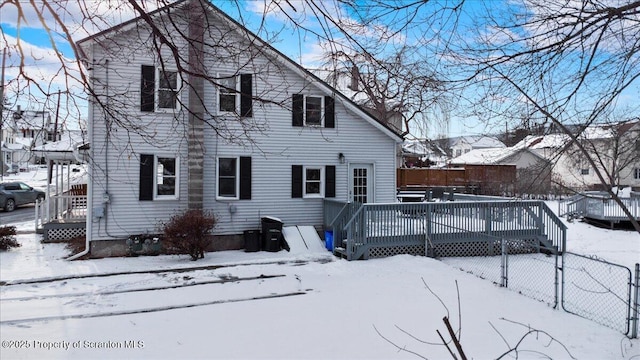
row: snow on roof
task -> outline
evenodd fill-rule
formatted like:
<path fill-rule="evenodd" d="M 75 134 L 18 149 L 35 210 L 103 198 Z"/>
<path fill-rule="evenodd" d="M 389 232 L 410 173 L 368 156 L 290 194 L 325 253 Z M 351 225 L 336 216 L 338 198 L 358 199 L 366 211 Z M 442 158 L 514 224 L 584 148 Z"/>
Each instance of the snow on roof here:
<path fill-rule="evenodd" d="M 28 147 L 23 144 L 19 143 L 3 143 L 3 145 L 6 149 L 13 150 L 23 150 L 27 148 Z"/>
<path fill-rule="evenodd" d="M 28 137 L 18 137 L 14 139 L 15 143 L 22 145 L 20 146 L 25 146 L 30 147 L 34 140 L 34 138 Z"/>
<path fill-rule="evenodd" d="M 599 139 L 607 139 L 611 138 L 615 136 L 614 132 L 615 132 L 613 128 L 609 125 L 605 126 L 590 126 L 584 129 L 580 136 L 582 138 L 590 140 Z"/>
<path fill-rule="evenodd" d="M 471 135 L 473 136 L 463 136 L 459 137 L 451 138 L 449 142 L 450 147 L 452 147 L 459 143 L 463 142 L 469 144 L 475 149 L 482 148 L 504 148 L 507 146 L 497 139 L 492 137 L 479 135 L 477 136 Z"/>
<path fill-rule="evenodd" d="M 525 148 L 531 149 L 560 148 L 566 144 L 570 139 L 568 135 L 564 134 L 552 134 L 548 135 L 538 136 L 530 135 L 526 137 L 515 145 L 512 147 L 520 149 Z"/>
<path fill-rule="evenodd" d="M 69 131 L 63 136 L 61 140 L 53 142 L 49 142 L 45 144 L 35 147 L 33 151 L 50 152 L 71 152 L 79 145 L 84 143 L 83 139 L 82 134 L 76 131 Z"/>
<path fill-rule="evenodd" d="M 462 155 L 451 160 L 451 164 L 465 164 L 488 165 L 495 164 L 521 150 L 523 150 L 512 147 L 510 148 L 496 148 L 478 149 L 474 149 Z"/>
<path fill-rule="evenodd" d="M 403 151 L 415 155 L 424 156 L 432 154 L 433 152 L 426 143 L 425 140 L 405 140 L 403 144 Z"/>

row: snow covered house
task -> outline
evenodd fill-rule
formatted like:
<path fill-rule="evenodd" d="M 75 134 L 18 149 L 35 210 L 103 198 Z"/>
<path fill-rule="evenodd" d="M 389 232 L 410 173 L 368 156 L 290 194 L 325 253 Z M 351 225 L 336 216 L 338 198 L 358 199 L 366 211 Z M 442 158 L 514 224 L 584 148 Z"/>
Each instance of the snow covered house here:
<path fill-rule="evenodd" d="M 219 220 L 214 232 L 216 249 L 242 248 L 242 231 L 258 229 L 263 216 L 277 217 L 286 225 L 323 226 L 323 199 L 390 202 L 395 200 L 395 176 L 397 149 L 402 140 L 393 130 L 385 126 L 352 101 L 278 51 L 207 1 L 182 0 L 79 41 L 81 59 L 90 71 L 95 93 L 89 107 L 88 135 L 90 155 L 86 233 L 92 256 L 120 255 L 126 252 L 125 240 L 129 235 L 158 232 L 158 224 L 189 208 L 211 211 Z M 149 21 L 159 26 L 153 32 Z M 111 105 L 112 112 L 103 111 Z"/>
<path fill-rule="evenodd" d="M 577 138 L 594 160 L 594 164 L 590 163 L 585 155 L 580 151 L 576 145 L 571 145 L 571 138 L 566 134 L 552 134 L 540 136 L 528 136 L 513 147 L 525 147 L 548 160 L 553 164 L 552 179 L 554 186 L 575 191 L 592 190 L 598 190 L 602 188 L 601 179 L 597 176 L 594 165 L 598 167 L 607 182 L 613 186 L 630 187 L 640 189 L 640 120 L 612 124 L 594 125 L 584 128 Z"/>
<path fill-rule="evenodd" d="M 20 168 L 27 168 L 28 164 L 41 163 L 43 159 L 37 156 L 32 152 L 33 148 L 42 145 L 48 141 L 53 141 L 54 125 L 52 121 L 51 116 L 48 111 L 22 110 L 19 105 L 16 110 L 4 110 L 2 116 L 2 132 L 0 135 L 0 139 L 3 163 L 9 171 L 16 171 Z M 64 131 L 62 124 L 57 131 L 58 138 Z"/>
<path fill-rule="evenodd" d="M 453 166 L 474 165 L 515 165 L 516 169 L 516 193 L 521 194 L 548 194 L 551 182 L 551 169 L 550 162 L 545 158 L 531 151 L 525 147 L 515 147 L 480 149 L 472 150 L 462 155 L 451 160 L 449 164 Z"/>
<path fill-rule="evenodd" d="M 481 136 L 465 136 L 455 137 L 447 139 L 449 154 L 453 159 L 473 150 L 483 149 L 506 148 L 505 144 L 493 137 L 487 136 Z"/>

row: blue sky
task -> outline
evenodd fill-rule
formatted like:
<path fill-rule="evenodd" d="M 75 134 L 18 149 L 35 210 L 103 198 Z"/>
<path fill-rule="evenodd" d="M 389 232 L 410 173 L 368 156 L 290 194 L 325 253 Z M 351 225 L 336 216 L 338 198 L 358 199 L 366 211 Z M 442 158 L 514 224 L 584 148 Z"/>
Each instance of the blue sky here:
<path fill-rule="evenodd" d="M 298 31 L 278 11 L 270 11 L 265 23 L 264 32 L 258 32 L 256 28 L 262 20 L 264 1 L 240 1 L 238 6 L 234 1 L 212 1 L 217 6 L 234 18 L 242 21 L 253 31 L 264 37 L 277 32 L 279 40 L 271 44 L 294 60 L 311 69 L 319 66 L 317 61 L 321 56 L 323 50 L 321 46 L 322 42 L 315 34 Z M 35 14 L 23 0 L 27 24 L 22 23 L 19 34 L 16 27 L 17 14 L 10 5 L 4 5 L 0 11 L 0 20 L 3 35 L 11 43 L 19 35 L 24 55 L 25 68 L 32 77 L 42 80 L 46 85 L 45 92 L 54 93 L 66 86 L 65 80 L 58 74 L 59 62 L 52 48 L 50 38 L 42 28 Z M 449 119 L 449 136 L 504 130 L 505 120 L 490 124 L 475 120 L 471 117 L 461 118 L 452 115 Z M 131 13 L 124 13 L 117 10 L 103 8 L 109 3 L 90 0 L 89 4 L 110 17 L 114 23 L 131 18 Z M 390 40 L 390 44 L 415 41 L 411 34 L 449 30 L 444 25 L 442 29 L 432 29 L 412 28 Z M 323 33 L 315 20 L 303 11 L 301 3 L 291 0 L 291 4 L 298 7 L 293 15 L 299 15 L 298 19 L 318 32 Z M 70 45 L 61 36 L 56 36 L 54 40 L 58 50 L 70 63 L 75 59 Z M 14 48 L 8 57 L 5 80 L 10 80 L 15 77 L 19 60 Z M 640 91 L 637 83 L 620 97 L 620 102 L 637 106 Z M 69 2 L 60 16 L 70 18 L 79 14 L 77 3 Z M 78 40 L 89 34 L 82 29 L 74 26 L 73 20 L 65 23 L 74 35 L 74 40 Z M 473 1 L 465 3 L 467 14 L 473 17 L 474 12 L 481 10 L 483 3 Z M 23 108 L 29 108 L 43 106 L 34 102 L 25 101 L 24 95 L 19 98 Z M 82 108 L 70 117 L 86 117 L 86 108 Z M 44 106 L 49 109 L 53 108 L 55 101 L 50 97 Z M 370 35 L 382 32 L 386 29 L 372 27 Z M 352 21 L 357 21 L 351 15 L 343 12 L 343 18 Z M 394 13 L 386 16 L 390 19 L 407 14 Z M 502 2 L 492 1 L 488 5 L 499 7 Z M 429 15 L 427 6 L 418 17 Z M 338 8 L 329 8 L 328 11 L 339 12 Z M 34 90 L 34 97 L 44 97 Z M 328 7 L 333 3 L 327 1 L 322 4 Z M 53 35 L 60 29 L 53 28 Z M 290 4 L 285 2 L 281 5 L 286 7 Z"/>

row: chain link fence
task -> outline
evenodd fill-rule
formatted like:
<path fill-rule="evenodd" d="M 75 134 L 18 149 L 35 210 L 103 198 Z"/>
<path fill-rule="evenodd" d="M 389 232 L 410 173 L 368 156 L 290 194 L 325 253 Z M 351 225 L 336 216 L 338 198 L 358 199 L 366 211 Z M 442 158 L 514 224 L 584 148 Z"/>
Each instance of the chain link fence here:
<path fill-rule="evenodd" d="M 496 256 L 447 257 L 440 260 L 463 271 L 473 274 L 479 277 L 490 281 L 499 286 L 503 286 L 529 297 L 545 303 L 555 308 L 558 303 L 557 285 L 559 280 L 556 270 L 558 259 L 556 251 L 541 248 L 537 242 L 532 240 L 495 240 Z"/>
<path fill-rule="evenodd" d="M 598 259 L 568 252 L 559 253 L 550 249 L 541 247 L 534 240 L 495 240 L 494 248 L 500 247 L 495 256 L 446 257 L 439 259 L 444 263 L 492 282 L 499 286 L 505 287 L 531 298 L 538 300 L 554 308 L 560 304 L 565 311 L 588 319 L 605 326 L 618 330 L 632 338 L 638 338 L 638 315 L 639 309 L 638 300 L 640 289 L 640 265 L 636 264 L 635 275 L 626 267 Z"/>
<path fill-rule="evenodd" d="M 629 268 L 602 260 L 573 253 L 565 252 L 562 258 L 562 308 L 566 311 L 620 331 L 629 335 L 632 304 L 632 274 Z"/>

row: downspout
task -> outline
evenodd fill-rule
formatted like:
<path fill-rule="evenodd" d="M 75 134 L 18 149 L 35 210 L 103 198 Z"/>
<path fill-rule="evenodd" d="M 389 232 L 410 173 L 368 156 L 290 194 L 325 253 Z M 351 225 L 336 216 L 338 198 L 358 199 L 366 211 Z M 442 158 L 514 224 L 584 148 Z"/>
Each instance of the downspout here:
<path fill-rule="evenodd" d="M 93 213 L 93 184 L 91 180 L 93 177 L 93 168 L 94 144 L 90 143 L 89 152 L 89 162 L 87 168 L 87 177 L 89 180 L 87 183 L 87 210 L 85 224 L 85 249 L 81 252 L 66 258 L 70 261 L 78 259 L 90 253 L 90 246 L 92 233 Z M 87 129 L 87 137 L 90 142 L 93 138 L 93 128 L 94 110 L 93 106 L 89 106 L 91 110 L 88 114 Z M 91 77 L 93 77 L 93 68 L 91 68 Z M 91 98 L 88 101 L 93 102 Z"/>

